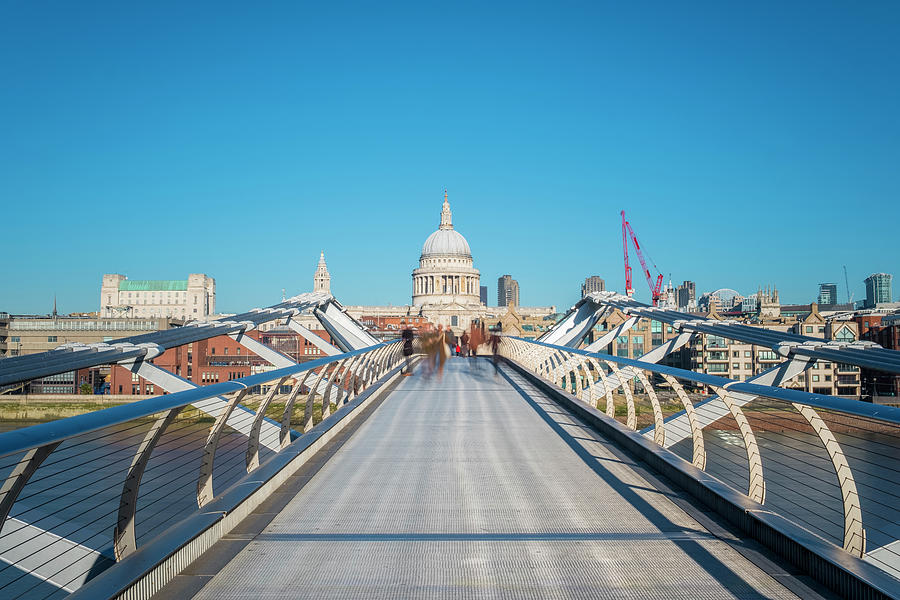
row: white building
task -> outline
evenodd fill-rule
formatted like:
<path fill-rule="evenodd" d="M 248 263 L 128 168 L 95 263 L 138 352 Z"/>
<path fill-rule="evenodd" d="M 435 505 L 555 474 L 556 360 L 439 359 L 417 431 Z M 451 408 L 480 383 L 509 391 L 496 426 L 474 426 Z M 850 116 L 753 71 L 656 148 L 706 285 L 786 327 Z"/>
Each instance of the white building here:
<path fill-rule="evenodd" d="M 321 252 L 319 262 L 314 277 L 314 284 L 313 291 L 330 294 L 330 275 L 327 269 L 323 250 L 323 252 Z"/>
<path fill-rule="evenodd" d="M 474 268 L 472 255 L 468 243 L 464 237 L 453 228 L 451 212 L 446 191 L 445 192 L 439 229 L 431 234 L 425 241 L 419 261 L 419 267 L 412 272 L 413 285 L 412 302 L 413 306 L 436 305 L 480 306 L 480 272 Z"/>
<path fill-rule="evenodd" d="M 187 320 L 206 318 L 215 313 L 215 280 L 204 274 L 190 274 L 186 280 L 131 280 L 120 274 L 104 274 L 102 282 L 100 304 L 100 317 L 168 317 Z"/>
<path fill-rule="evenodd" d="M 430 234 L 424 244 L 419 259 L 419 265 L 412 273 L 412 301 L 411 305 L 389 306 L 346 306 L 347 313 L 358 320 L 370 317 L 395 317 L 406 318 L 408 323 L 416 323 L 423 318 L 428 321 L 460 333 L 476 320 L 493 323 L 509 313 L 510 307 L 490 307 L 483 304 L 480 297 L 480 273 L 475 267 L 468 241 L 453 227 L 450 206 L 445 192 L 439 229 Z M 539 319 L 557 312 L 555 307 L 523 307 L 515 306 L 517 317 Z"/>

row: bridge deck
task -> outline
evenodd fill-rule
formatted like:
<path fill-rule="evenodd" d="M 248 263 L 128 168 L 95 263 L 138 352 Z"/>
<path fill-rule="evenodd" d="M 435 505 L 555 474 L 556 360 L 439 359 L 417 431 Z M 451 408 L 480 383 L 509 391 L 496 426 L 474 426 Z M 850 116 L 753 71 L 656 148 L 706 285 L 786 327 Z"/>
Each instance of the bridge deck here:
<path fill-rule="evenodd" d="M 270 524 L 206 584 L 197 598 L 387 598 L 428 596 L 517 598 L 570 597 L 613 598 L 796 598 L 784 586 L 691 518 L 670 496 L 654 487 L 604 442 L 508 369 L 509 381 L 484 362 L 480 372 L 461 359 L 451 359 L 442 381 L 415 376 L 406 379 Z"/>

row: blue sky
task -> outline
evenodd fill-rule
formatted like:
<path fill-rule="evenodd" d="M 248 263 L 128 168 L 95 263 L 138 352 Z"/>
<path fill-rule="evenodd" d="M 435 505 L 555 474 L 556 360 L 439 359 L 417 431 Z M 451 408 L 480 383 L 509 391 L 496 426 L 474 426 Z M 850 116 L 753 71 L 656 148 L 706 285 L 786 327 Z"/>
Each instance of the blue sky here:
<path fill-rule="evenodd" d="M 852 289 L 860 299 L 865 275 L 881 270 L 900 276 L 897 236 L 900 213 L 900 3 L 775 2 L 395 3 L 127 3 L 6 1 L 0 7 L 0 202 L 4 255 L 0 268 L 0 311 L 47 312 L 56 293 L 61 312 L 97 310 L 101 274 L 116 271 L 137 279 L 185 278 L 188 272 L 206 272 L 217 279 L 219 309 L 233 311 L 280 301 L 282 287 L 290 294 L 310 290 L 319 251 L 325 249 L 336 297 L 346 304 L 406 304 L 422 241 L 438 224 L 443 187 L 449 188 L 455 226 L 466 236 L 493 298 L 498 276 L 508 272 L 520 281 L 522 304 L 570 306 L 585 275 L 600 274 L 614 290 L 624 287 L 619 210 L 625 209 L 643 245 L 668 279 L 694 279 L 702 291 L 727 286 L 749 294 L 760 285 L 777 284 L 785 301 L 812 301 L 820 281 L 836 281 L 844 298 L 842 265 L 847 265 Z M 647 300 L 648 290 L 635 268 L 636 297 Z"/>

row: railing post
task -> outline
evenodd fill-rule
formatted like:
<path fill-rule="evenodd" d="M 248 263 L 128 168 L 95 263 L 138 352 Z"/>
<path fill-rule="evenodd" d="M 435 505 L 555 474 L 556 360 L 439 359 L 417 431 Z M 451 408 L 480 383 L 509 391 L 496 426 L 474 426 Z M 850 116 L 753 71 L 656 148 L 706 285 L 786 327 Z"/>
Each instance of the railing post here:
<path fill-rule="evenodd" d="M 197 501 L 200 509 L 214 498 L 213 482 L 213 474 L 215 454 L 220 437 L 227 421 L 236 406 L 249 392 L 249 388 L 245 388 L 237 392 L 217 418 L 208 436 L 204 449 L 204 453 L 197 485 Z"/>
<path fill-rule="evenodd" d="M 702 430 L 696 417 L 693 405 L 679 381 L 674 377 L 667 374 L 663 374 L 663 378 L 674 390 L 683 405 L 691 429 L 693 446 L 692 457 L 692 463 L 701 470 L 705 470 L 706 462 L 706 454 Z"/>
<path fill-rule="evenodd" d="M 740 407 L 730 398 L 728 390 L 724 387 L 714 387 L 713 389 L 729 410 L 737 423 L 744 442 L 748 459 L 749 469 L 748 497 L 762 505 L 765 501 L 765 483 L 760 452 L 755 436 L 747 419 Z"/>
<path fill-rule="evenodd" d="M 633 430 L 636 430 L 636 414 L 633 396 L 628 380 L 624 376 L 618 368 L 616 364 L 610 361 L 605 361 L 612 371 L 625 395 L 627 407 L 627 415 L 626 426 Z"/>
<path fill-rule="evenodd" d="M 328 379 L 322 395 L 322 420 L 331 415 L 331 389 L 336 378 L 339 377 L 343 366 L 347 359 L 340 359 L 332 371 Z"/>
<path fill-rule="evenodd" d="M 246 468 L 248 473 L 256 469 L 259 465 L 259 437 L 266 410 L 276 394 L 278 390 L 288 378 L 288 375 L 279 379 L 278 383 L 272 387 L 264 398 L 257 410 L 253 421 L 248 439 L 248 446 L 246 456 Z"/>
<path fill-rule="evenodd" d="M 167 428 L 184 408 L 180 407 L 168 411 L 162 416 L 157 419 L 146 434 L 133 458 L 121 493 L 117 521 L 113 534 L 114 550 L 117 562 L 136 551 L 135 517 L 141 479 L 153 451 Z"/>
<path fill-rule="evenodd" d="M 46 458 L 59 446 L 61 442 L 54 442 L 28 451 L 19 462 L 4 482 L 0 490 L 1 499 L 0 504 L 0 531 L 5 523 L 15 501 L 30 478 Z"/>
<path fill-rule="evenodd" d="M 315 373 L 311 370 L 307 370 L 304 374 L 302 379 L 296 383 L 289 396 L 286 402 L 282 417 L 279 435 L 280 446 L 281 450 L 290 444 L 290 423 L 296 398 L 301 391 L 303 386 L 310 374 Z"/>
<path fill-rule="evenodd" d="M 665 433 L 664 422 L 662 413 L 658 398 L 652 385 L 645 372 L 640 369 L 636 369 L 635 372 L 650 399 L 654 415 L 654 442 L 660 446 L 664 446 L 665 442 Z"/>
<path fill-rule="evenodd" d="M 828 426 L 812 407 L 796 403 L 791 403 L 806 420 L 816 433 L 830 457 L 840 488 L 842 499 L 844 523 L 843 544 L 844 550 L 858 557 L 863 557 L 865 553 L 866 538 L 860 504 L 854 477 L 842 449 Z"/>

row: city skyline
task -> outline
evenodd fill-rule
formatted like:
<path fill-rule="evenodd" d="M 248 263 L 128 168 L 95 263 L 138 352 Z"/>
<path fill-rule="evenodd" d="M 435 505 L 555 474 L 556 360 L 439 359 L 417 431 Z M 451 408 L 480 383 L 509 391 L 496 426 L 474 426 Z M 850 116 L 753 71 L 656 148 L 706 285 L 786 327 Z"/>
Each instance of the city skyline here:
<path fill-rule="evenodd" d="M 63 312 L 97 310 L 96 290 L 103 273 L 124 273 L 137 279 L 164 279 L 203 272 L 216 279 L 221 312 L 268 305 L 289 294 L 310 290 L 316 258 L 325 249 L 335 297 L 345 304 L 404 304 L 423 235 L 432 230 L 443 190 L 448 188 L 458 228 L 470 242 L 485 283 L 511 272 L 520 281 L 522 304 L 570 307 L 585 276 L 600 275 L 611 291 L 624 289 L 619 211 L 623 209 L 667 282 L 696 281 L 698 293 L 728 286 L 748 295 L 761 285 L 776 284 L 784 302 L 812 302 L 821 281 L 838 281 L 838 299 L 845 300 L 844 264 L 856 299 L 865 297 L 864 278 L 877 272 L 899 273 L 892 227 L 900 218 L 900 120 L 900 50 L 894 40 L 900 7 L 890 4 L 856 7 L 824 3 L 678 6 L 660 2 L 637 6 L 577 6 L 551 12 L 535 7 L 481 7 L 475 20 L 464 7 L 438 12 L 417 5 L 380 7 L 276 6 L 269 12 L 198 5 L 175 15 L 163 6 L 123 7 L 18 4 L 2 8 L 0 47 L 8 93 L 0 97 L 0 195 L 3 199 L 7 256 L 0 267 L 0 311 L 48 313 L 55 294 Z M 650 301 L 646 284 L 635 272 L 636 299 Z M 643 18 L 649 6 L 657 17 L 654 24 Z"/>

